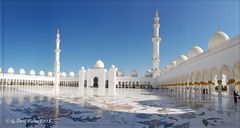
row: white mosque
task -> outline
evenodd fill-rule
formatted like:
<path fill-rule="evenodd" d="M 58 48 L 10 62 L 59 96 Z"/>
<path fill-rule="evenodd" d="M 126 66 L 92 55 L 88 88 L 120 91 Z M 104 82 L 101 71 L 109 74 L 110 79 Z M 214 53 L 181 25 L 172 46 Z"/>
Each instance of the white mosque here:
<path fill-rule="evenodd" d="M 55 86 L 57 90 L 61 86 L 69 86 L 83 88 L 95 87 L 101 90 L 108 88 L 114 94 L 116 88 L 147 88 L 152 87 L 157 88 L 170 89 L 175 92 L 197 93 L 206 94 L 211 94 L 212 92 L 216 92 L 220 95 L 224 92 L 227 94 L 232 95 L 232 91 L 236 89 L 236 90 L 240 91 L 240 35 L 234 37 L 230 37 L 225 33 L 219 30 L 210 37 L 208 44 L 208 50 L 204 51 L 201 47 L 194 45 L 186 55 L 181 55 L 175 60 L 163 68 L 160 69 L 159 64 L 159 44 L 161 40 L 159 33 L 160 26 L 159 21 L 158 12 L 156 12 L 156 16 L 154 18 L 154 34 L 152 39 L 153 45 L 153 56 L 152 69 L 145 71 L 145 76 L 139 76 L 137 70 L 133 69 L 130 76 L 125 76 L 124 71 L 112 65 L 110 68 L 106 69 L 102 60 L 97 60 L 93 68 L 86 69 L 83 67 L 77 72 L 77 76 L 73 71 L 68 74 L 60 71 L 60 33 L 58 29 L 56 39 L 55 60 L 54 71 L 47 74 L 43 71 L 40 71 L 38 75 L 33 69 L 26 73 L 24 69 L 20 69 L 18 74 L 11 66 L 5 74 L 0 68 L 0 85 L 5 85 L 9 86 L 13 85 L 50 86 Z"/>

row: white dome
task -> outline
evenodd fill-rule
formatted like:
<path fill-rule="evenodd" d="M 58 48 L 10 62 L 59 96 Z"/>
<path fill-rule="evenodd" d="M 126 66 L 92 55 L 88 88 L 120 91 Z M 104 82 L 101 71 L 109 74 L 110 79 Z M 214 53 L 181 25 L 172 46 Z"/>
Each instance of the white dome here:
<path fill-rule="evenodd" d="M 8 74 L 14 74 L 14 69 L 10 67 L 8 70 Z"/>
<path fill-rule="evenodd" d="M 67 76 L 65 72 L 62 72 L 61 75 L 61 77 L 66 77 Z"/>
<path fill-rule="evenodd" d="M 146 70 L 145 73 L 145 77 L 151 77 L 152 75 L 152 74 L 151 70 Z"/>
<path fill-rule="evenodd" d="M 170 67 L 170 65 L 166 65 L 165 69 L 166 68 L 167 71 Z"/>
<path fill-rule="evenodd" d="M 111 68 L 115 68 L 115 65 L 111 65 Z"/>
<path fill-rule="evenodd" d="M 99 60 L 97 60 L 95 66 L 95 68 L 102 69 L 100 68 L 104 68 L 104 64 L 103 61 Z"/>
<path fill-rule="evenodd" d="M 52 72 L 48 72 L 48 76 L 51 77 L 53 76 L 53 73 Z"/>
<path fill-rule="evenodd" d="M 170 64 L 171 69 L 172 68 L 175 67 L 177 63 L 175 62 L 177 61 L 172 61 Z"/>
<path fill-rule="evenodd" d="M 21 75 L 25 75 L 25 71 L 22 67 L 19 71 L 20 76 Z"/>
<path fill-rule="evenodd" d="M 70 77 L 74 77 L 75 76 L 74 72 L 71 71 L 69 74 Z"/>
<path fill-rule="evenodd" d="M 136 69 L 133 69 L 131 73 L 132 78 L 133 77 L 137 77 L 138 75 L 138 73 Z"/>
<path fill-rule="evenodd" d="M 119 69 L 117 71 L 117 76 L 124 76 L 124 74 L 123 70 Z"/>
<path fill-rule="evenodd" d="M 44 76 L 45 75 L 44 71 L 41 70 L 39 73 L 40 76 Z"/>
<path fill-rule="evenodd" d="M 33 69 L 31 70 L 30 71 L 30 75 L 35 75 L 35 71 Z"/>
<path fill-rule="evenodd" d="M 208 45 L 208 49 L 211 50 L 215 48 L 216 48 L 223 43 L 228 43 L 226 42 L 230 39 L 228 35 L 225 33 L 221 31 L 217 31 L 217 33 L 216 31 L 210 39 L 209 38 Z"/>
<path fill-rule="evenodd" d="M 84 70 L 85 69 L 82 65 L 81 69 Z"/>
<path fill-rule="evenodd" d="M 188 54 L 188 58 L 191 59 L 200 55 L 204 52 L 203 49 L 196 45 L 194 46 L 189 50 Z"/>
<path fill-rule="evenodd" d="M 177 65 L 181 64 L 188 60 L 187 56 L 185 55 L 180 55 L 177 61 Z"/>

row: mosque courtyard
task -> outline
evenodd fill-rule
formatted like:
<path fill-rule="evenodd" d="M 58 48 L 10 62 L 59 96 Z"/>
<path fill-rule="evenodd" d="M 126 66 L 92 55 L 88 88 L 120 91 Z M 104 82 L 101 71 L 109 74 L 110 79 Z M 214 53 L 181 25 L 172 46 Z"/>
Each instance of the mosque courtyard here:
<path fill-rule="evenodd" d="M 224 95 L 220 98 L 213 94 L 212 95 L 190 94 L 187 92 L 177 92 L 164 89 L 155 90 L 153 89 L 141 89 L 117 88 L 117 96 L 112 96 L 108 95 L 108 89 L 105 90 L 106 94 L 105 96 L 98 95 L 98 88 L 85 88 L 85 91 L 78 90 L 78 87 L 60 87 L 60 92 L 58 96 L 54 95 L 52 86 L 46 87 L 40 86 L 36 87 L 30 86 L 6 86 L 5 88 L 1 88 L 1 95 L 0 99 L 1 109 L 0 108 L 1 117 L 0 117 L 3 128 L 44 128 L 104 128 L 108 127 L 115 128 L 192 128 L 202 128 L 206 127 L 211 128 L 236 128 L 240 127 L 240 103 L 234 103 L 232 98 Z"/>

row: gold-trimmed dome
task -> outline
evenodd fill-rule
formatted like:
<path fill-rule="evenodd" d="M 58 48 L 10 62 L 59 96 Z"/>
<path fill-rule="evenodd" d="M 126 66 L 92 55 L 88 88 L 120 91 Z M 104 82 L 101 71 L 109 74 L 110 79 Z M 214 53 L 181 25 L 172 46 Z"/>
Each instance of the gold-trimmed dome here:
<path fill-rule="evenodd" d="M 196 45 L 195 45 L 189 50 L 188 54 L 188 58 L 191 59 L 200 55 L 204 52 L 202 48 Z"/>
<path fill-rule="evenodd" d="M 104 64 L 102 60 L 97 60 L 95 66 L 95 68 L 100 69 L 104 68 Z"/>
<path fill-rule="evenodd" d="M 230 39 L 228 35 L 225 33 L 221 31 L 218 31 L 214 33 L 213 36 L 209 39 L 208 44 L 208 50 L 211 50 L 216 48 L 222 44 L 223 43 L 228 43 L 226 42 Z"/>

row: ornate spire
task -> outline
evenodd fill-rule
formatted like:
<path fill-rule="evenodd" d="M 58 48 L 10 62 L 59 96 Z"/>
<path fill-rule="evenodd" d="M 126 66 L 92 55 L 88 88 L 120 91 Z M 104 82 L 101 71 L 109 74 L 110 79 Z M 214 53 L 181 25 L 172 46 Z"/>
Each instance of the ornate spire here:
<path fill-rule="evenodd" d="M 61 42 L 60 37 L 60 32 L 58 27 L 56 35 L 56 42 L 55 57 L 55 62 L 54 69 L 55 83 L 55 89 L 57 95 L 59 91 L 60 76 L 61 72 L 60 74 L 60 50 L 61 52 L 60 47 L 60 40 Z"/>
<path fill-rule="evenodd" d="M 57 30 L 57 34 L 60 34 L 59 27 Z"/>
<path fill-rule="evenodd" d="M 156 8 L 156 16 L 154 18 L 154 22 L 153 29 L 154 27 L 154 32 L 152 40 L 153 44 L 153 64 L 152 68 L 153 72 L 153 77 L 155 77 L 159 76 L 159 60 L 160 62 L 159 55 L 159 44 L 161 40 L 161 38 L 159 36 L 159 29 L 160 27 L 158 14 L 158 10 Z"/>
<path fill-rule="evenodd" d="M 58 27 L 56 35 L 56 42 L 59 42 L 60 44 L 60 31 Z"/>
<path fill-rule="evenodd" d="M 158 9 L 156 9 L 156 17 L 158 17 Z"/>

